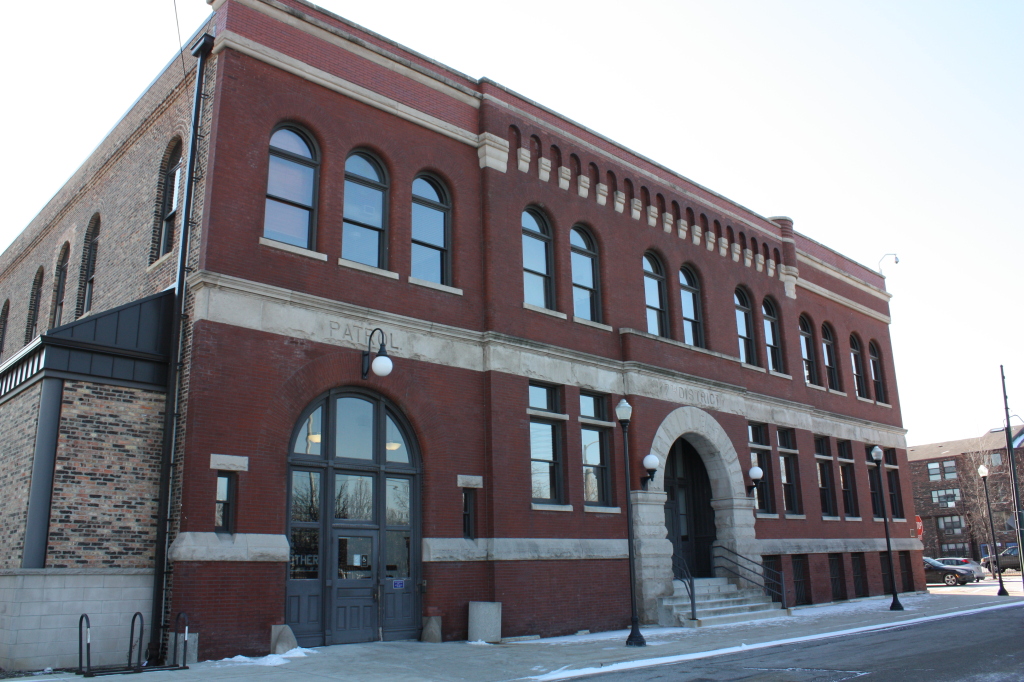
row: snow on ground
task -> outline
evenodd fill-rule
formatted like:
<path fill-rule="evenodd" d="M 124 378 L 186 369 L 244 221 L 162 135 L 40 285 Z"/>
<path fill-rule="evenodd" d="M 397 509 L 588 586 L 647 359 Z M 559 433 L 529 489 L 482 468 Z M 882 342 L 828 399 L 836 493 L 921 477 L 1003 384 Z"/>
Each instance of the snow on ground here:
<path fill-rule="evenodd" d="M 243 665 L 266 666 L 278 666 L 288 663 L 290 658 L 299 658 L 318 653 L 313 649 L 297 647 L 288 651 L 283 654 L 272 654 L 261 657 L 248 657 L 240 655 L 212 662 L 212 667 L 238 666 Z"/>

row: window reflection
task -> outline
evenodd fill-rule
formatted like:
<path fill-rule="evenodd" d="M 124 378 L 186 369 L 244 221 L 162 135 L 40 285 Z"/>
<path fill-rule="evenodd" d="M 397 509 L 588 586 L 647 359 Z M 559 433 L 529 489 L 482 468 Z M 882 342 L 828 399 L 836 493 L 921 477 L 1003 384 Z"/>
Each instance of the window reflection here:
<path fill-rule="evenodd" d="M 292 521 L 303 522 L 315 522 L 320 520 L 320 508 L 321 504 L 320 489 L 320 472 L 292 471 L 292 496 L 291 517 Z"/>
<path fill-rule="evenodd" d="M 386 521 L 389 526 L 410 526 L 410 482 L 406 479 L 387 478 L 386 504 L 387 508 L 386 515 Z"/>
<path fill-rule="evenodd" d="M 410 565 L 410 531 L 386 531 L 386 578 L 404 578 L 411 576 Z"/>
<path fill-rule="evenodd" d="M 290 579 L 319 579 L 319 529 L 301 529 L 297 528 L 291 530 L 290 567 Z"/>
<path fill-rule="evenodd" d="M 374 406 L 370 402 L 357 398 L 346 397 L 337 399 L 336 410 L 336 432 L 335 436 L 336 452 L 336 457 L 369 460 L 373 460 L 373 422 Z"/>
<path fill-rule="evenodd" d="M 385 450 L 386 460 L 390 462 L 409 463 L 409 454 L 405 439 L 397 425 L 389 414 L 386 419 Z"/>
<path fill-rule="evenodd" d="M 294 448 L 294 452 L 301 454 L 314 455 L 321 455 L 322 428 L 322 415 L 323 407 L 319 407 L 309 415 L 300 428 L 295 441 Z"/>
<path fill-rule="evenodd" d="M 335 518 L 340 519 L 372 521 L 373 517 L 373 476 L 337 474 L 335 478 Z"/>
<path fill-rule="evenodd" d="M 368 537 L 338 537 L 338 578 L 348 580 L 356 579 L 361 580 L 371 579 L 373 574 L 372 539 Z"/>

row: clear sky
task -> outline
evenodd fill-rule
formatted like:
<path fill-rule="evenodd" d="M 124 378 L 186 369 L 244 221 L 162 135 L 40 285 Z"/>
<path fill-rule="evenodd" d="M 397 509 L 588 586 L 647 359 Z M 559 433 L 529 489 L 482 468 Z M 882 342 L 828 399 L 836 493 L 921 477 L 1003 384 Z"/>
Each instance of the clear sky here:
<path fill-rule="evenodd" d="M 875 269 L 886 252 L 900 255 L 882 264 L 890 293 L 895 364 L 909 444 L 973 437 L 1002 422 L 999 364 L 1005 363 L 1012 410 L 1024 413 L 1024 332 L 1020 262 L 1024 247 L 1020 202 L 1024 191 L 1024 1 L 860 0 L 845 3 L 814 0 L 522 1 L 512 5 L 474 1 L 372 2 L 321 0 L 324 7 L 473 77 L 487 76 L 764 215 L 789 215 L 797 230 Z M 0 199 L 6 210 L 0 225 L 0 249 L 7 246 L 68 178 L 174 54 L 178 46 L 173 0 L 60 0 L 47 4 L 44 17 L 36 4 L 21 2 L 4 8 L 10 30 L 0 45 L 6 106 L 0 108 L 5 136 L 5 163 L 0 164 Z M 177 0 L 183 41 L 210 12 L 205 0 Z"/>

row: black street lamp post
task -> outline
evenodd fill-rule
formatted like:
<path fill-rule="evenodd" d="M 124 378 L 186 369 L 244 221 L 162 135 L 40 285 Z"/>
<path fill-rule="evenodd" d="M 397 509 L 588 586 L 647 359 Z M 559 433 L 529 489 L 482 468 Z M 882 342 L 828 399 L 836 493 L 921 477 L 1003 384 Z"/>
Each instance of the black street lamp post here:
<path fill-rule="evenodd" d="M 623 452 L 625 471 L 626 507 L 630 591 L 631 605 L 631 631 L 626 641 L 626 646 L 640 647 L 646 646 L 646 642 L 639 629 L 635 582 L 635 560 L 633 522 L 630 492 L 630 477 L 628 439 L 628 429 L 633 407 L 623 398 L 615 408 L 616 416 L 622 428 L 624 445 Z"/>
<path fill-rule="evenodd" d="M 898 591 L 895 578 L 894 566 L 888 519 L 889 513 L 885 500 L 886 492 L 884 471 L 882 461 L 884 453 L 880 447 L 874 446 L 870 454 L 876 464 L 882 498 L 883 516 L 887 549 L 889 577 L 892 590 L 892 601 L 889 610 L 900 611 L 905 610 L 898 598 Z"/>
<path fill-rule="evenodd" d="M 1003 583 L 1001 568 L 999 562 L 999 556 L 996 542 L 996 538 L 992 516 L 990 498 L 987 483 L 987 478 L 989 474 L 988 467 L 983 464 L 978 467 L 978 472 L 983 481 L 986 497 L 986 502 L 992 537 L 992 554 L 994 558 L 996 567 L 995 571 L 998 577 L 999 583 L 999 589 L 996 596 L 1009 596 L 1007 591 Z"/>

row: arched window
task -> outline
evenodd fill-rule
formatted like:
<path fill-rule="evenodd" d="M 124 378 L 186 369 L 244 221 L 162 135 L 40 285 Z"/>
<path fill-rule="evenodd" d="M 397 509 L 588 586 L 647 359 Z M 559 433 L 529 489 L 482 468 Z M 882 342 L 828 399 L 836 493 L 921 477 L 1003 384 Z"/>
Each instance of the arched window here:
<path fill-rule="evenodd" d="M 667 336 L 667 326 L 664 285 L 664 272 L 658 259 L 652 254 L 648 253 L 643 255 L 644 284 L 647 327 L 648 333 L 660 336 Z"/>
<path fill-rule="evenodd" d="M 27 319 L 26 324 L 25 342 L 26 344 L 33 340 L 37 333 L 43 275 L 43 269 L 40 265 L 35 275 L 30 293 Z"/>
<path fill-rule="evenodd" d="M 344 219 L 342 242 L 342 258 L 374 267 L 387 268 L 386 254 L 387 248 L 386 236 L 387 226 L 386 197 L 388 186 L 382 166 L 368 154 L 360 152 L 350 155 L 346 161 L 345 172 Z"/>
<path fill-rule="evenodd" d="M 69 259 L 70 245 L 66 244 L 62 247 L 60 258 L 55 275 L 54 292 L 54 302 L 51 323 L 50 327 L 56 327 L 61 325 L 64 320 L 64 310 Z"/>
<path fill-rule="evenodd" d="M 764 332 L 768 369 L 772 371 L 782 373 L 783 369 L 781 346 L 779 335 L 778 315 L 775 305 L 769 298 L 763 300 L 762 308 Z"/>
<path fill-rule="evenodd" d="M 805 316 L 801 315 L 799 319 L 800 343 L 804 369 L 805 382 L 809 384 L 820 385 L 818 378 L 815 348 L 811 324 Z"/>
<path fill-rule="evenodd" d="M 182 145 L 180 140 L 175 142 L 170 152 L 162 178 L 161 192 L 162 196 L 160 218 L 161 216 L 160 230 L 157 253 L 157 259 L 170 252 L 173 246 L 175 237 L 175 226 L 178 219 L 178 198 L 180 187 L 180 180 L 182 165 Z M 273 146 L 273 137 L 271 142 Z"/>
<path fill-rule="evenodd" d="M 683 341 L 687 344 L 700 347 L 704 346 L 701 312 L 700 301 L 699 282 L 693 271 L 686 267 L 682 267 L 679 273 L 683 331 Z"/>
<path fill-rule="evenodd" d="M 837 391 L 841 391 L 841 386 L 835 353 L 834 336 L 831 327 L 827 324 L 823 324 L 821 331 L 822 337 L 822 341 L 823 361 L 827 380 L 828 388 Z"/>
<path fill-rule="evenodd" d="M 315 226 L 318 162 L 314 149 L 307 136 L 296 128 L 282 127 L 273 133 L 270 142 L 268 180 L 263 237 L 306 249 L 315 248 Z"/>
<path fill-rule="evenodd" d="M 852 370 L 855 382 L 857 396 L 865 399 L 869 398 L 867 384 L 865 378 L 861 345 L 858 339 L 855 335 L 851 335 L 850 340 Z"/>
<path fill-rule="evenodd" d="M 100 229 L 100 218 L 96 215 L 91 222 L 90 226 L 86 233 L 86 238 L 83 253 L 83 262 L 80 283 L 80 307 L 79 316 L 89 312 L 92 308 L 95 291 L 95 279 L 99 245 Z"/>
<path fill-rule="evenodd" d="M 421 176 L 414 180 L 412 186 L 412 235 L 411 276 L 423 280 L 445 285 L 452 285 L 450 253 L 450 225 L 451 203 L 446 190 L 437 179 Z"/>
<path fill-rule="evenodd" d="M 2 309 L 0 309 L 0 354 L 4 352 L 8 321 L 10 304 L 9 299 L 4 302 Z"/>
<path fill-rule="evenodd" d="M 554 309 L 554 300 L 551 279 L 551 237 L 547 223 L 540 214 L 532 210 L 524 210 L 521 216 L 524 278 L 524 303 L 540 307 Z"/>
<path fill-rule="evenodd" d="M 286 597 L 291 605 L 285 620 L 300 642 L 313 645 L 373 640 L 382 632 L 385 638 L 407 638 L 419 628 L 420 533 L 419 457 L 414 432 L 396 406 L 385 398 L 363 390 L 334 389 L 314 402 L 299 417 L 293 433 L 288 454 L 288 485 L 287 530 L 291 552 L 286 583 Z M 366 607 L 379 599 L 386 604 L 406 604 L 403 608 L 385 611 Z M 334 608 L 322 612 L 319 605 L 326 594 L 330 594 Z M 262 501 L 254 498 L 248 503 L 257 509 Z"/>
<path fill-rule="evenodd" d="M 888 403 L 887 399 L 884 381 L 883 370 L 879 350 L 875 342 L 869 342 L 869 357 L 872 385 L 875 401 L 882 403 Z"/>
<path fill-rule="evenodd" d="M 598 294 L 598 279 L 597 252 L 592 238 L 581 227 L 574 227 L 570 233 L 572 275 L 574 310 L 574 316 L 582 319 L 600 322 L 600 308 Z"/>
<path fill-rule="evenodd" d="M 752 365 L 757 365 L 754 349 L 752 315 L 749 299 L 745 292 L 738 288 L 734 292 L 734 302 L 739 348 L 739 357 L 741 362 Z"/>

